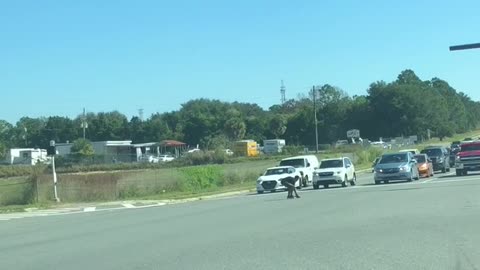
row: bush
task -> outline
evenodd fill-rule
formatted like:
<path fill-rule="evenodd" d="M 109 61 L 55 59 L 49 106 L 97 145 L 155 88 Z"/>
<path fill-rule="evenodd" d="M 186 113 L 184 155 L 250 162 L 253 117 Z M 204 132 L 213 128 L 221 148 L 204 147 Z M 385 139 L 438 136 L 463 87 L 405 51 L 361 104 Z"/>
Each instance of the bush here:
<path fill-rule="evenodd" d="M 216 187 L 224 184 L 224 173 L 222 168 L 218 166 L 210 165 L 212 166 L 192 167 L 179 169 L 183 177 L 180 179 L 179 186 L 181 191 L 196 192 Z"/>
<path fill-rule="evenodd" d="M 354 154 L 356 158 L 356 163 L 359 164 L 368 164 L 373 162 L 377 157 L 382 155 L 382 150 L 377 148 L 367 148 L 365 149 L 356 149 L 355 153 Z"/>

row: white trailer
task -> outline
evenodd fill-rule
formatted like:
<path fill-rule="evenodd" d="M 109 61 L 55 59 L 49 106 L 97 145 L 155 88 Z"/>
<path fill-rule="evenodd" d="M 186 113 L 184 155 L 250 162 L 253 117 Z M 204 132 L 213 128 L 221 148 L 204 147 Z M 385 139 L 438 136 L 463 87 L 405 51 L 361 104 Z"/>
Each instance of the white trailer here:
<path fill-rule="evenodd" d="M 41 162 L 44 163 L 48 162 L 47 150 L 43 149 L 31 148 L 12 148 L 7 156 L 7 163 L 12 165 L 17 164 L 34 165 Z"/>
<path fill-rule="evenodd" d="M 284 139 L 271 139 L 267 140 L 264 140 L 263 142 L 263 146 L 264 144 L 263 150 L 265 154 L 272 154 L 281 153 L 283 148 L 286 144 Z"/>

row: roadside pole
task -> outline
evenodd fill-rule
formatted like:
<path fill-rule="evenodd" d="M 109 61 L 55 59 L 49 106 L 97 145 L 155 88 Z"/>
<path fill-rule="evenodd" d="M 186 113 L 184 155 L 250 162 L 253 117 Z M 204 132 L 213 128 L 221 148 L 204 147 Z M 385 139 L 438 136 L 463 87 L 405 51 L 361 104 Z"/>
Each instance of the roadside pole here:
<path fill-rule="evenodd" d="M 54 190 L 54 197 L 56 201 L 56 202 L 60 202 L 60 199 L 58 198 L 57 187 L 57 178 L 55 166 L 55 156 L 52 156 L 52 168 L 53 174 Z"/>
<path fill-rule="evenodd" d="M 52 168 L 54 187 L 54 198 L 56 202 L 60 202 L 57 191 L 57 178 L 55 164 L 55 154 L 56 156 L 55 141 L 53 140 L 50 141 L 50 146 L 47 150 L 47 155 L 51 156 L 52 160 Z"/>
<path fill-rule="evenodd" d="M 313 103 L 314 112 L 315 130 L 315 153 L 318 153 L 318 126 L 317 119 L 316 102 L 316 90 L 315 86 L 312 87 Z"/>

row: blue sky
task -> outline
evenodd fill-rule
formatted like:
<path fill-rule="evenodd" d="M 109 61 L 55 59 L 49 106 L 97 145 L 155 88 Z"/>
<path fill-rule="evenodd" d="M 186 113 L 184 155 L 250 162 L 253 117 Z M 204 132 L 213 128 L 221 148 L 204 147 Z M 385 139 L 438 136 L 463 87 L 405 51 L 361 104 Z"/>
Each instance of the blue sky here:
<path fill-rule="evenodd" d="M 455 88 L 466 93 L 475 100 L 480 100 L 480 50 L 449 52 L 448 45 L 479 42 L 480 1 L 359 1 L 262 1 L 258 0 L 230 1 L 96 1 L 84 0 L 80 1 L 1 1 L 0 6 L 0 85 L 1 99 L 0 118 L 13 123 L 23 116 L 35 117 L 56 115 L 74 117 L 85 107 L 92 112 L 118 110 L 130 117 L 143 107 L 145 115 L 179 109 L 182 103 L 194 98 L 215 98 L 226 101 L 254 102 L 266 108 L 280 101 L 280 80 L 284 79 L 287 90 L 287 98 L 295 98 L 300 93 L 306 93 L 312 85 L 328 83 L 338 86 L 351 95 L 365 94 L 370 83 L 378 80 L 393 81 L 400 71 L 408 68 L 412 69 L 423 79 L 438 77 L 448 81 Z"/>

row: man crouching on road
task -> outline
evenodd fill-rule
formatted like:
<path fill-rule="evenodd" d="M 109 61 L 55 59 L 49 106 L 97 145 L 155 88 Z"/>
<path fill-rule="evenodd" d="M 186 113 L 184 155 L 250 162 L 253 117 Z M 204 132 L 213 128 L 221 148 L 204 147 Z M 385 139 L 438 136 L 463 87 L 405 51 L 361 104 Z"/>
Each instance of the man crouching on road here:
<path fill-rule="evenodd" d="M 300 197 L 297 192 L 295 185 L 296 179 L 293 177 L 289 176 L 289 177 L 284 178 L 281 180 L 282 186 L 283 184 L 286 188 L 287 186 L 287 199 L 293 199 L 293 193 L 295 193 L 295 197 L 297 198 L 301 198 Z M 301 179 L 297 180 L 300 181 L 300 185 L 302 183 L 302 179 Z M 303 178 L 303 173 L 300 174 L 302 174 L 302 178 Z"/>

